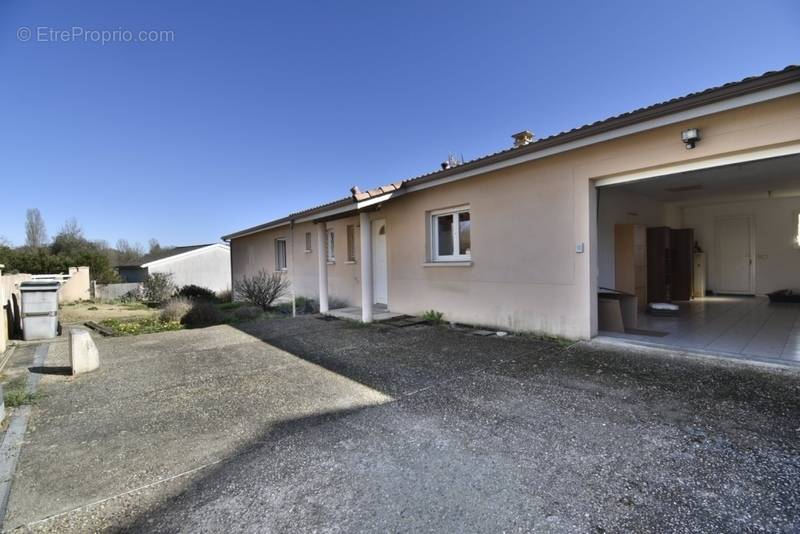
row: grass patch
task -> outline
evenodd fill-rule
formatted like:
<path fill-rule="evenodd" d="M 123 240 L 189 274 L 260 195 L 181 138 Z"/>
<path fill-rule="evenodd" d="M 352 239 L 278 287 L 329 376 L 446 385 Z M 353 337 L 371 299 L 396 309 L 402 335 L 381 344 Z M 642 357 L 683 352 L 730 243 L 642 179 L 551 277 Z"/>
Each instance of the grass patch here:
<path fill-rule="evenodd" d="M 34 404 L 40 396 L 37 394 L 32 394 L 20 389 L 18 390 L 12 390 L 4 393 L 4 403 L 6 407 L 17 407 Z"/>
<path fill-rule="evenodd" d="M 3 385 L 4 391 L 3 399 L 6 407 L 17 407 L 34 404 L 41 395 L 35 394 L 31 394 L 26 391 L 26 380 L 22 377 L 18 377 Z"/>
<path fill-rule="evenodd" d="M 218 308 L 223 311 L 236 309 L 246 304 L 248 304 L 244 302 L 223 302 L 225 303 L 218 304 Z"/>
<path fill-rule="evenodd" d="M 111 329 L 119 336 L 126 336 L 180 330 L 184 326 L 178 321 L 164 321 L 157 317 L 148 317 L 139 319 L 123 321 L 113 319 L 103 320 L 100 324 Z"/>

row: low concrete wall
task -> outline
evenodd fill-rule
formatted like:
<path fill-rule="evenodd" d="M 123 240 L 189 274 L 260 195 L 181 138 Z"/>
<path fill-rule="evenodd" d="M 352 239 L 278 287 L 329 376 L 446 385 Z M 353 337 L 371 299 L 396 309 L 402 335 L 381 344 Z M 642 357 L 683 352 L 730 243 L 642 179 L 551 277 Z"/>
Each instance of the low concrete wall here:
<path fill-rule="evenodd" d="M 20 301 L 19 284 L 24 281 L 31 280 L 33 277 L 29 274 L 12 274 L 14 275 L 0 274 L 0 304 L 2 307 L 2 313 L 0 319 L 0 352 L 4 351 L 7 345 L 7 341 L 16 335 L 20 330 Z"/>
<path fill-rule="evenodd" d="M 59 293 L 59 302 L 72 302 L 82 300 L 88 300 L 91 298 L 90 285 L 90 271 L 89 267 L 81 266 L 83 267 L 70 267 L 69 272 L 70 278 L 62 283 Z"/>
<path fill-rule="evenodd" d="M 115 300 L 123 297 L 132 291 L 136 291 L 140 290 L 142 284 L 136 283 L 118 283 L 114 284 L 93 284 L 93 293 L 92 297 L 96 300 Z"/>

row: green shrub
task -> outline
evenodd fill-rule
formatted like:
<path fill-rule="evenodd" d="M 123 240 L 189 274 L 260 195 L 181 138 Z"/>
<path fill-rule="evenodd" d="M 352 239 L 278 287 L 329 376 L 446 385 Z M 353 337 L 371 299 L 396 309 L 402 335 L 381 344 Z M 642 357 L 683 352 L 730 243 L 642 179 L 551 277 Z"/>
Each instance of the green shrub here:
<path fill-rule="evenodd" d="M 203 301 L 195 301 L 188 312 L 184 316 L 181 321 L 182 324 L 190 328 L 212 326 L 224 322 L 224 316 L 217 306 L 211 303 Z"/>
<path fill-rule="evenodd" d="M 271 307 L 274 302 L 286 294 L 289 288 L 289 280 L 280 272 L 269 273 L 262 269 L 253 275 L 244 277 L 234 283 L 234 289 L 236 296 L 261 308 L 265 311 Z"/>
<path fill-rule="evenodd" d="M 193 305 L 193 301 L 184 296 L 176 296 L 164 303 L 160 315 L 160 319 L 165 322 L 174 321 L 181 321 L 185 315 L 189 312 Z"/>
<path fill-rule="evenodd" d="M 435 310 L 429 310 L 424 312 L 422 318 L 426 321 L 432 324 L 441 324 L 443 321 L 443 313 Z"/>
<path fill-rule="evenodd" d="M 162 273 L 156 272 L 148 275 L 143 284 L 142 288 L 144 299 L 148 302 L 157 304 L 161 304 L 174 295 L 176 289 L 172 279 L 172 273 Z"/>
<path fill-rule="evenodd" d="M 193 284 L 185 285 L 177 292 L 177 295 L 191 299 L 200 300 L 212 301 L 217 298 L 216 294 L 211 290 L 205 287 L 200 286 Z"/>
<path fill-rule="evenodd" d="M 254 319 L 260 317 L 263 312 L 262 309 L 257 306 L 250 305 L 246 305 L 236 308 L 233 312 L 234 318 L 238 321 L 245 321 Z"/>

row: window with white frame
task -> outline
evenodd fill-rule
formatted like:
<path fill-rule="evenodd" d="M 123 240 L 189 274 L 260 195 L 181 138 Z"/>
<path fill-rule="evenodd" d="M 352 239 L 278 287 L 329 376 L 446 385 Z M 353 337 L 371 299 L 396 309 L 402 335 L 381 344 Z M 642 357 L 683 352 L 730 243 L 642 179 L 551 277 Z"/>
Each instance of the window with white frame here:
<path fill-rule="evenodd" d="M 280 238 L 275 240 L 275 265 L 276 271 L 283 271 L 287 270 L 286 238 Z"/>
<path fill-rule="evenodd" d="M 352 262 L 356 262 L 355 243 L 355 225 L 347 225 L 347 261 Z"/>
<path fill-rule="evenodd" d="M 327 233 L 326 247 L 327 261 L 330 262 L 335 262 L 334 246 L 335 242 L 334 230 L 328 230 Z"/>
<path fill-rule="evenodd" d="M 305 235 L 305 252 L 309 253 L 312 252 L 312 233 L 310 232 L 306 232 Z"/>
<path fill-rule="evenodd" d="M 471 240 L 470 236 L 471 224 L 471 216 L 469 206 L 432 212 L 430 221 L 431 235 L 431 261 L 471 261 Z"/>

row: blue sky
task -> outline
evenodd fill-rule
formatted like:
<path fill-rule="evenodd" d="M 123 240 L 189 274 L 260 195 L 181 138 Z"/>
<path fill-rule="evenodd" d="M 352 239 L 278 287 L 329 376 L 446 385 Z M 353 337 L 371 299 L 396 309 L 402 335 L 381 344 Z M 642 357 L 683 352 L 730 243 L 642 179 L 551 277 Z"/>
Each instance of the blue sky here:
<path fill-rule="evenodd" d="M 218 241 L 220 235 L 346 195 L 351 185 L 369 187 L 432 171 L 451 151 L 469 159 L 510 146 L 510 133 L 529 128 L 540 137 L 676 96 L 800 62 L 800 2 L 640 2 L 456 2 L 434 1 L 378 2 L 149 1 L 137 0 L 66 1 L 3 0 L 0 5 L 0 181 L 4 195 L 0 215 L 0 236 L 22 244 L 25 209 L 38 206 L 52 236 L 67 218 L 76 216 L 89 237 L 114 242 L 119 238 L 145 243 L 151 236 L 168 245 Z M 172 31 L 165 41 L 98 43 L 91 31 Z M 76 39 L 55 38 L 49 30 L 65 30 Z M 22 26 L 33 32 L 26 42 L 18 36 Z"/>

